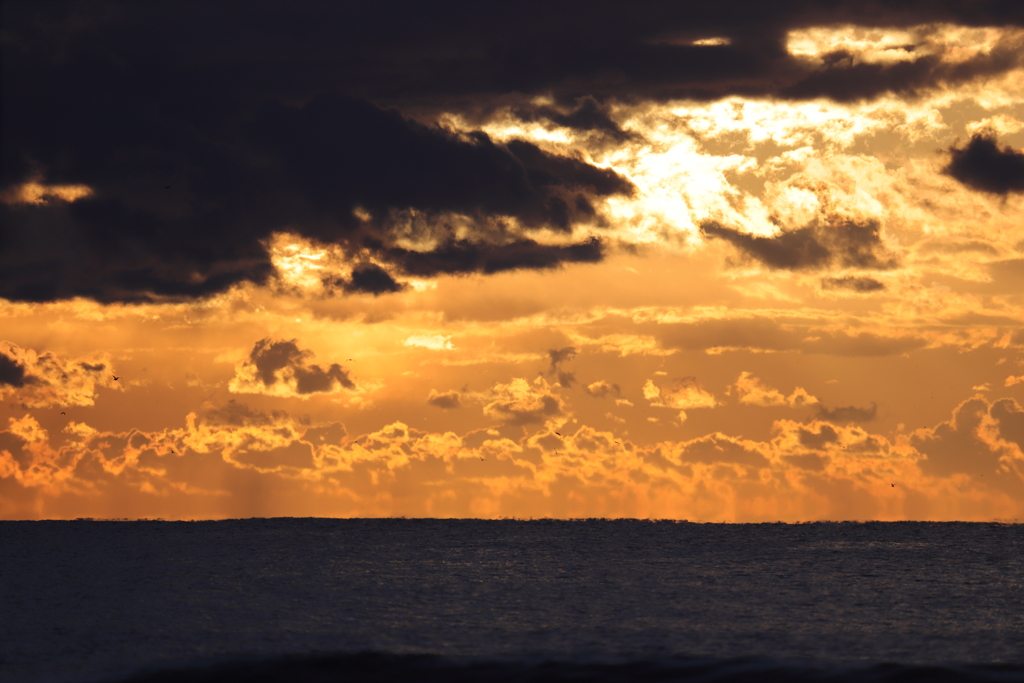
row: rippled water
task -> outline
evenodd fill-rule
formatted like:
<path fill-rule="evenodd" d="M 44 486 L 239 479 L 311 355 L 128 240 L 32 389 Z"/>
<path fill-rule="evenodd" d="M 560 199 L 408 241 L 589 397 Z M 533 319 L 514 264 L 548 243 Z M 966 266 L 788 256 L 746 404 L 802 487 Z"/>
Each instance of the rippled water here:
<path fill-rule="evenodd" d="M 752 667 L 796 666 L 806 677 L 854 670 L 864 680 L 894 670 L 873 668 L 884 661 L 912 665 L 961 664 L 1012 665 L 972 671 L 986 680 L 1024 680 L 1024 526 L 995 524 L 849 523 L 722 525 L 634 521 L 523 521 L 259 519 L 211 522 L 0 522 L 0 680 L 11 681 L 119 680 L 133 673 L 197 665 L 286 667 L 292 676 L 330 666 L 353 671 L 403 671 L 411 678 L 428 679 L 423 667 L 452 680 L 501 679 L 496 670 L 542 680 L 543 666 L 584 667 L 633 667 L 633 680 L 645 666 L 680 679 L 727 680 L 726 673 Z M 393 656 L 430 653 L 438 658 Z"/>

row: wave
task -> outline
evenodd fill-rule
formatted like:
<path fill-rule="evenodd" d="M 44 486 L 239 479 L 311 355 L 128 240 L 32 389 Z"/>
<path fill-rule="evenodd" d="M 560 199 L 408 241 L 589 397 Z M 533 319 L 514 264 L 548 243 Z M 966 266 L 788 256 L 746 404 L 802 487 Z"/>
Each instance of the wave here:
<path fill-rule="evenodd" d="M 1024 664 L 909 665 L 888 663 L 845 665 L 783 661 L 759 658 L 720 659 L 676 658 L 609 661 L 579 661 L 532 658 L 508 660 L 457 659 L 432 655 L 404 655 L 364 652 L 351 654 L 290 656 L 269 659 L 238 660 L 197 667 L 139 672 L 118 683 L 176 683 L 183 680 L 192 683 L 322 683 L 335 682 L 356 683 L 408 682 L 427 683 L 468 683 L 482 681 L 489 683 L 666 683 L 677 681 L 691 683 L 911 683 L 998 683 L 1024 681 Z"/>

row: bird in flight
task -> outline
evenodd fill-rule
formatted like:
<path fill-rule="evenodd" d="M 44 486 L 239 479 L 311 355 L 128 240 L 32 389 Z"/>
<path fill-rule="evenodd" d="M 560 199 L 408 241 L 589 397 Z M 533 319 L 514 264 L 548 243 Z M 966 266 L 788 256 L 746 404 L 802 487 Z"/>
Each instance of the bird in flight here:
<path fill-rule="evenodd" d="M 893 483 L 891 483 L 891 487 L 895 487 L 895 484 Z"/>
<path fill-rule="evenodd" d="M 115 375 L 112 375 L 112 376 L 115 381 L 119 380 L 119 377 Z"/>
<path fill-rule="evenodd" d="M 62 415 L 66 415 L 67 414 L 63 411 L 62 410 L 60 414 Z"/>
<path fill-rule="evenodd" d="M 559 436 L 563 436 L 560 434 L 561 433 L 556 431 L 555 434 Z"/>

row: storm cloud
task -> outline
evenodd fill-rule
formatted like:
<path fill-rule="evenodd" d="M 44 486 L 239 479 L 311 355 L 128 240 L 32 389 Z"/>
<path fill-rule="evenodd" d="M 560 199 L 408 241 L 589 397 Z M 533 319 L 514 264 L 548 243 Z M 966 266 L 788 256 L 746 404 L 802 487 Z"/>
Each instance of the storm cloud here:
<path fill-rule="evenodd" d="M 587 3 L 494 5 L 460 2 L 434 7 L 395 3 L 55 2 L 4 5 L 1 193 L 27 182 L 90 188 L 91 194 L 69 202 L 53 194 L 39 202 L 0 202 L 0 298 L 38 302 L 82 296 L 105 302 L 202 298 L 241 282 L 266 283 L 275 275 L 265 242 L 277 230 L 342 246 L 357 264 L 371 258 L 382 270 L 358 270 L 341 290 L 379 294 L 395 291 L 396 276 L 483 273 L 598 261 L 604 257 L 604 241 L 575 234 L 578 224 L 602 225 L 604 198 L 633 193 L 629 180 L 585 160 L 553 154 L 523 140 L 501 143 L 480 132 L 456 132 L 438 123 L 443 112 L 474 115 L 504 107 L 520 118 L 624 140 L 629 135 L 609 115 L 609 102 L 684 98 L 711 100 L 730 95 L 845 101 L 920 90 L 1006 72 L 1019 64 L 1020 47 L 1007 38 L 965 61 L 950 63 L 908 44 L 901 62 L 869 65 L 839 50 L 815 60 L 788 52 L 787 33 L 811 26 L 915 26 L 941 22 L 1010 26 L 1024 24 L 1024 9 L 998 2 L 829 3 L 794 0 L 766 4 L 742 0 L 707 3 L 652 2 L 625 12 L 597 12 Z M 871 226 L 850 226 L 846 237 L 829 240 L 816 230 L 793 231 L 767 243 L 718 227 L 709 231 L 775 268 L 817 268 L 831 261 L 857 268 L 887 268 L 888 258 L 856 235 Z M 412 250 L 397 235 L 412 223 L 430 249 Z M 539 241 L 534 228 L 562 233 L 558 243 Z"/>
<path fill-rule="evenodd" d="M 184 123 L 145 110 L 129 127 L 119 127 L 108 109 L 84 106 L 75 121 L 52 120 L 48 123 L 63 132 L 50 136 L 44 129 L 5 146 L 5 153 L 23 158 L 54 158 L 46 167 L 48 182 L 70 178 L 93 189 L 93 194 L 70 203 L 56 200 L 36 204 L 9 202 L 0 206 L 0 297 L 37 301 L 83 296 L 105 301 L 200 297 L 244 281 L 265 283 L 273 271 L 265 244 L 272 232 L 286 228 L 304 237 L 341 245 L 354 254 L 371 254 L 409 274 L 425 275 L 554 267 L 564 262 L 595 261 L 602 257 L 600 242 L 547 246 L 521 234 L 522 229 L 545 227 L 570 234 L 576 221 L 593 219 L 592 197 L 631 193 L 632 185 L 612 171 L 548 153 L 527 142 L 496 143 L 483 133 L 467 135 L 420 123 L 365 101 L 339 96 L 323 96 L 299 107 L 267 102 L 234 129 L 228 140 L 202 126 L 232 125 L 232 119 Z M 379 294 L 398 290 L 397 282 L 380 267 L 359 266 L 342 289 Z M 438 247 L 416 252 L 395 245 L 403 213 L 413 212 Z M 445 216 L 459 215 L 476 233 L 457 237 Z M 32 178 L 3 178 L 4 185 Z"/>
<path fill-rule="evenodd" d="M 949 149 L 950 163 L 945 167 L 944 172 L 964 184 L 974 189 L 995 194 L 1005 195 L 1011 192 L 1024 192 L 1024 154 L 1007 147 L 1000 149 L 994 136 L 974 135 L 965 147 L 953 147 Z"/>

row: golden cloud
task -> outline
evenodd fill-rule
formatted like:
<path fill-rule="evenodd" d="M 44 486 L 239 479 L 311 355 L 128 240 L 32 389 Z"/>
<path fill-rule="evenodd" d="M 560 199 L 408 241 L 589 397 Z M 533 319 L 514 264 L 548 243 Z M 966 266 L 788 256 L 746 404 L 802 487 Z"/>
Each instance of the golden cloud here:
<path fill-rule="evenodd" d="M 769 407 L 786 406 L 795 408 L 818 404 L 818 400 L 801 387 L 795 387 L 790 395 L 786 396 L 776 389 L 766 385 L 760 380 L 747 371 L 741 372 L 734 385 L 741 404 Z"/>
<path fill-rule="evenodd" d="M 24 349 L 10 342 L 0 341 L 0 398 L 13 397 L 22 405 L 31 408 L 39 408 L 59 406 L 90 406 L 94 404 L 97 386 L 121 390 L 122 386 L 116 378 L 109 360 L 106 356 L 63 359 L 50 352 L 39 353 L 31 349 Z"/>

